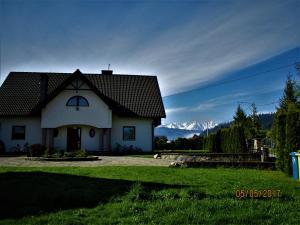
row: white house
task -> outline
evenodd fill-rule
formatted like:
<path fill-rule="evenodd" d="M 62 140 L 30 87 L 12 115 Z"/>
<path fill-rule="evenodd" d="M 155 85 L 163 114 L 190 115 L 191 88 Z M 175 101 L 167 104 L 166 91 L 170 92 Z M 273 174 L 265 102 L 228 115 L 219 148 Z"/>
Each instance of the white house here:
<path fill-rule="evenodd" d="M 73 73 L 55 73 L 11 72 L 0 88 L 0 139 L 4 142 L 6 151 L 13 151 L 26 145 L 43 144 L 50 148 L 56 148 L 71 151 L 79 149 L 85 149 L 89 151 L 112 151 L 117 145 L 126 146 L 131 146 L 150 152 L 153 148 L 153 135 L 154 127 L 160 125 L 161 118 L 165 118 L 165 112 L 156 76 L 119 75 L 113 74 L 111 70 L 103 70 L 101 74 L 84 74 L 77 70 Z"/>

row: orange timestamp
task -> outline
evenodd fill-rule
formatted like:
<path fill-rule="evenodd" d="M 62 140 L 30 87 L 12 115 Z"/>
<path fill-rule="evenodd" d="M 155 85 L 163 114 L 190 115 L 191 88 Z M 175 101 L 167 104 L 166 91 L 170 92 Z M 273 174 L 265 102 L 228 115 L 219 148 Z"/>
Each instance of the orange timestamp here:
<path fill-rule="evenodd" d="M 264 189 L 260 190 L 252 189 L 237 189 L 235 192 L 235 197 L 240 199 L 243 198 L 273 198 L 280 197 L 282 193 L 281 194 L 281 190 L 271 189 Z"/>

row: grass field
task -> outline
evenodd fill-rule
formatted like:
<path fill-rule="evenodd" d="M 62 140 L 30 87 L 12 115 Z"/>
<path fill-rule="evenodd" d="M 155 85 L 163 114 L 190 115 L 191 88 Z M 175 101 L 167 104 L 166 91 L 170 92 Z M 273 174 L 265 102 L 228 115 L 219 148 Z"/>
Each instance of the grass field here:
<path fill-rule="evenodd" d="M 0 167 L 0 224 L 131 224 L 240 224 L 300 224 L 300 183 L 293 180 L 280 172 L 274 171 L 264 171 L 245 169 L 208 169 L 148 167 L 113 167 L 76 168 L 36 168 Z M 237 190 L 270 190 L 276 190 L 276 196 L 255 198 L 237 198 L 235 194 Z M 281 194 L 277 197 L 277 189 Z"/>

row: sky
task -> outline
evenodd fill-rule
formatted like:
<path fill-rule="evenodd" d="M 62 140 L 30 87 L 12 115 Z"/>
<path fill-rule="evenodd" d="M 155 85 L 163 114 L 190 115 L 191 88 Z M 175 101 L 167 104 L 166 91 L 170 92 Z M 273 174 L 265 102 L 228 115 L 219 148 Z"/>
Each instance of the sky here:
<path fill-rule="evenodd" d="M 209 120 L 219 122 L 231 120 L 238 102 L 248 111 L 250 103 L 255 102 L 260 113 L 275 111 L 276 102 L 281 96 L 287 74 L 292 73 L 297 79 L 293 64 L 300 59 L 300 0 L 251 0 L 173 1 L 144 1 L 56 0 L 0 0 L 0 84 L 11 71 L 74 72 L 78 67 L 82 72 L 97 73 L 111 65 L 113 73 L 157 75 L 167 115 L 162 123 L 196 120 L 202 122 Z"/>

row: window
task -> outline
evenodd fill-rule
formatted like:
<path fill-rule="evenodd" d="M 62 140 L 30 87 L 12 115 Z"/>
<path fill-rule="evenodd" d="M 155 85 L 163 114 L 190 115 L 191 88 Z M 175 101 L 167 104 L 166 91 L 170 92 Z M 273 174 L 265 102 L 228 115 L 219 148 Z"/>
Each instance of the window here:
<path fill-rule="evenodd" d="M 25 126 L 12 126 L 12 140 L 24 140 L 25 138 Z"/>
<path fill-rule="evenodd" d="M 135 127 L 133 126 L 124 126 L 123 129 L 123 140 L 127 140 L 131 141 L 135 140 Z"/>
<path fill-rule="evenodd" d="M 66 104 L 67 106 L 71 106 L 80 107 L 78 106 L 84 107 L 88 107 L 89 105 L 89 103 L 86 98 L 85 98 L 81 96 L 75 96 L 71 97 L 67 102 Z"/>

